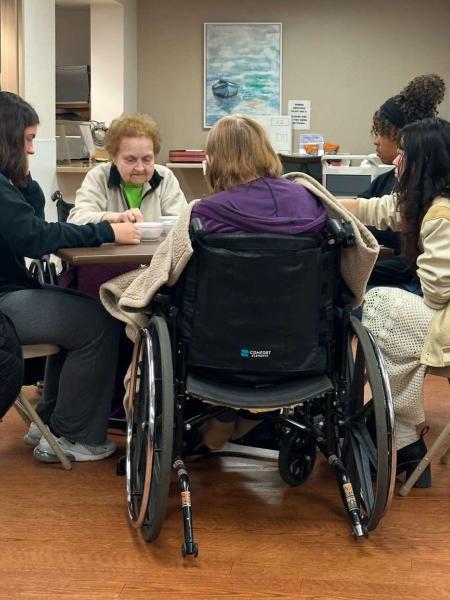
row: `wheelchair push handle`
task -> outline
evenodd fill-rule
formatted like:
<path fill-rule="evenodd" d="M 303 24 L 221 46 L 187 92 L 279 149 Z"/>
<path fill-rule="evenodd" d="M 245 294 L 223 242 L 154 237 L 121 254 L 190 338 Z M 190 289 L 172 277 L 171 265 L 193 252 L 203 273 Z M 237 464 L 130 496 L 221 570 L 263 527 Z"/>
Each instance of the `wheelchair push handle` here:
<path fill-rule="evenodd" d="M 191 236 L 198 237 L 202 237 L 205 233 L 202 221 L 199 217 L 195 217 L 191 220 L 189 228 L 190 230 Z"/>
<path fill-rule="evenodd" d="M 63 196 L 61 192 L 62 191 L 56 190 L 51 196 L 52 201 L 57 203 L 59 201 L 63 200 Z"/>
<path fill-rule="evenodd" d="M 329 242 L 334 239 L 337 244 L 345 248 L 351 247 L 355 245 L 355 238 L 352 225 L 350 222 L 335 218 L 333 219 L 327 219 L 327 230 L 329 234 L 328 238 Z"/>

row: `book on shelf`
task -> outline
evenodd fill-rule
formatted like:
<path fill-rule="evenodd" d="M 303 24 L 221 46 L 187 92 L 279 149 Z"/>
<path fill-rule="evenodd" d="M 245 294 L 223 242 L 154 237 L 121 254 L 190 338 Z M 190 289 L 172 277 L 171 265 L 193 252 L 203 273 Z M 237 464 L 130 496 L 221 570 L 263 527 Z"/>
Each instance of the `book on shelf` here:
<path fill-rule="evenodd" d="M 196 149 L 180 149 L 176 150 L 169 150 L 169 162 L 202 162 L 205 158 L 205 151 Z"/>

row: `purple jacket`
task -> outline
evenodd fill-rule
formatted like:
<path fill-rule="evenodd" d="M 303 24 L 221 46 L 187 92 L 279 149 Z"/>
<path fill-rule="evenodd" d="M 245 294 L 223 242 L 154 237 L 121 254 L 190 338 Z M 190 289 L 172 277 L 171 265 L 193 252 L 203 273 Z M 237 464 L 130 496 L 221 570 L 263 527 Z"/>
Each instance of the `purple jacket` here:
<path fill-rule="evenodd" d="M 199 217 L 203 224 L 205 231 L 209 233 L 221 233 L 241 231 L 250 232 L 261 232 L 285 234 L 295 234 L 310 231 L 318 232 L 324 227 L 327 215 L 325 210 L 318 198 L 303 186 L 281 178 L 268 178 L 264 177 L 216 194 L 197 203 L 193 208 L 191 218 Z"/>

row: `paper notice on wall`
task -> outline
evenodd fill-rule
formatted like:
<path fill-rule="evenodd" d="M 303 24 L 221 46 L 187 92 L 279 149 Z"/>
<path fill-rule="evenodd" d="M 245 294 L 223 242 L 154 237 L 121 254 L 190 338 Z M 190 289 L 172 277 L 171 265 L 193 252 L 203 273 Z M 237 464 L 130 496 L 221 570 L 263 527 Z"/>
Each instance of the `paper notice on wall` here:
<path fill-rule="evenodd" d="M 291 154 L 292 150 L 292 136 L 291 117 L 282 115 L 278 116 L 264 116 L 252 115 L 252 118 L 257 121 L 266 129 L 271 143 L 277 153 L 286 154 Z"/>
<path fill-rule="evenodd" d="M 292 123 L 292 128 L 295 130 L 306 130 L 310 129 L 311 101 L 307 100 L 289 100 L 288 103 L 288 112 L 291 117 Z"/>

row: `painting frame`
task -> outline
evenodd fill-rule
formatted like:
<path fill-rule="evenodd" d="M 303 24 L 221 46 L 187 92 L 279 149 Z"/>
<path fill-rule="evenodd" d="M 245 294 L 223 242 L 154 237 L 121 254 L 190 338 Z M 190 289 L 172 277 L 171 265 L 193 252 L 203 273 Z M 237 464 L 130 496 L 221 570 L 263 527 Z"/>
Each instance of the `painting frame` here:
<path fill-rule="evenodd" d="M 265 115 L 272 116 L 281 114 L 282 90 L 282 22 L 204 22 L 203 114 L 203 128 L 210 129 L 217 120 L 226 115 L 235 112 L 249 116 Z M 226 39 L 227 44 L 221 47 L 221 42 Z M 265 72 L 263 66 L 268 66 Z"/>

